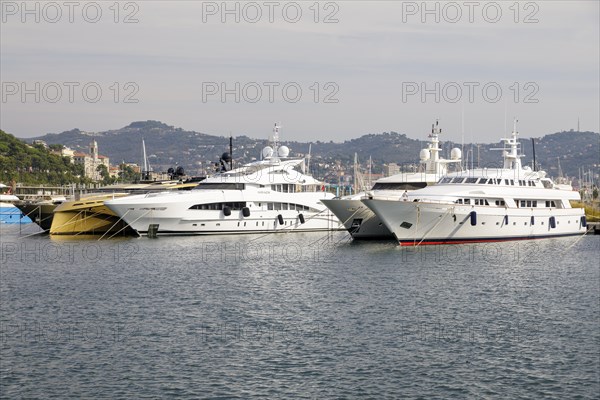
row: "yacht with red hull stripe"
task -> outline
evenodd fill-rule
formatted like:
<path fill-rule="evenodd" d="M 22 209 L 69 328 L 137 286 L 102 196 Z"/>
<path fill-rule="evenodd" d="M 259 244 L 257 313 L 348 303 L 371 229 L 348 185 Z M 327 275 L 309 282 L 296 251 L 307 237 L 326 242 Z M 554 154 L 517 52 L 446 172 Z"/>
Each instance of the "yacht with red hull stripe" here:
<path fill-rule="evenodd" d="M 450 244 L 535 239 L 585 234 L 587 224 L 583 208 L 572 208 L 571 202 L 580 200 L 579 192 L 554 183 L 544 172 L 521 166 L 516 119 L 512 137 L 502 139 L 505 145 L 503 149 L 504 168 L 480 168 L 447 174 L 439 180 L 437 185 L 410 192 L 405 196 L 366 198 L 362 200 L 363 204 L 373 211 L 394 235 L 399 244 L 406 246 L 415 246 L 427 244 Z"/>

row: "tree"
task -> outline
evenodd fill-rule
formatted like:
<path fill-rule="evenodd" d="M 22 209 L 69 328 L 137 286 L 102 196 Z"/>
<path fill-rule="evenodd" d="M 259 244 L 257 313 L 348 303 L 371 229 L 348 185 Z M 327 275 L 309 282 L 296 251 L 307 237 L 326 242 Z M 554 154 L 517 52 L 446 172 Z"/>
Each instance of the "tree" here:
<path fill-rule="evenodd" d="M 125 182 L 129 183 L 137 181 L 139 177 L 132 167 L 127 165 L 123 163 L 123 164 L 120 165 L 120 170 L 119 174 L 120 178 L 123 182 Z"/>
<path fill-rule="evenodd" d="M 99 164 L 96 169 L 99 173 L 102 178 L 102 183 L 105 184 L 111 184 L 113 183 L 113 179 L 110 175 L 107 167 L 103 164 Z"/>
<path fill-rule="evenodd" d="M 62 151 L 64 149 L 64 145 L 60 144 L 51 144 L 47 147 L 51 150 L 54 151 Z"/>

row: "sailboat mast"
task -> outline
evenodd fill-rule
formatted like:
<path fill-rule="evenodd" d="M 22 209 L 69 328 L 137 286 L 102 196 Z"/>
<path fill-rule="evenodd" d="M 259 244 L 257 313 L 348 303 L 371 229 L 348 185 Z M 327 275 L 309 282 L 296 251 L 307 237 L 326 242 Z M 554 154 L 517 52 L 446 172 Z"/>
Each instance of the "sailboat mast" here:
<path fill-rule="evenodd" d="M 143 168 L 142 175 L 142 179 L 146 179 L 146 175 L 148 174 L 148 166 L 146 150 L 145 145 L 145 141 L 146 140 L 142 139 L 142 143 L 143 159 L 143 164 L 142 162 Z"/>
<path fill-rule="evenodd" d="M 536 171 L 537 169 L 536 159 L 535 144 L 535 139 L 533 138 L 531 138 L 532 144 L 533 162 L 533 171 Z"/>
<path fill-rule="evenodd" d="M 230 133 L 229 144 L 230 162 L 229 161 L 230 166 L 230 170 L 234 169 L 233 168 L 233 139 Z"/>

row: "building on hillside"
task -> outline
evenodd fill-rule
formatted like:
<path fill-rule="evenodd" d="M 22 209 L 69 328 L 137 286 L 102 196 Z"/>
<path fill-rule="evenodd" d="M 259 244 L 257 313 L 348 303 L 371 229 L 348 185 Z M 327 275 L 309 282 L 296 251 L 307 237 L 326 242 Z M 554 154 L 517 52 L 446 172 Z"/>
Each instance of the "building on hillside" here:
<path fill-rule="evenodd" d="M 52 150 L 51 153 L 60 156 L 69 158 L 69 159 L 72 164 L 74 163 L 74 159 L 75 151 L 67 146 L 62 146 L 64 147 L 60 150 Z"/>
<path fill-rule="evenodd" d="M 400 173 L 401 171 L 400 166 L 395 163 L 388 163 L 390 164 L 385 164 L 383 169 L 384 171 L 384 176 L 389 177 Z"/>
<path fill-rule="evenodd" d="M 100 164 L 106 166 L 107 170 L 110 170 L 109 158 L 105 156 L 99 154 L 97 142 L 94 139 L 90 144 L 90 154 L 81 153 L 79 152 L 74 152 L 73 157 L 74 164 L 83 165 L 84 169 L 85 176 L 95 181 L 102 180 L 102 176 L 97 169 Z"/>

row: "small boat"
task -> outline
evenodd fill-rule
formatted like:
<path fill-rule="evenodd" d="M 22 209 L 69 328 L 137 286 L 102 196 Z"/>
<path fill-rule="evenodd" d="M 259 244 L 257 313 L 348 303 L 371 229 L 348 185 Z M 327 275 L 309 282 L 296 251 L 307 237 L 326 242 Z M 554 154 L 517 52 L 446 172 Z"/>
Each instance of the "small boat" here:
<path fill-rule="evenodd" d="M 19 201 L 19 198 L 11 193 L 11 189 L 6 185 L 0 183 L 0 223 L 5 224 L 20 224 L 31 223 L 32 221 L 29 217 L 20 210 L 16 205 Z"/>

